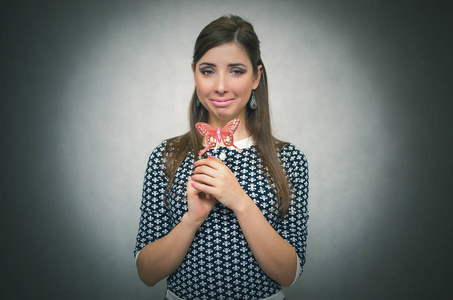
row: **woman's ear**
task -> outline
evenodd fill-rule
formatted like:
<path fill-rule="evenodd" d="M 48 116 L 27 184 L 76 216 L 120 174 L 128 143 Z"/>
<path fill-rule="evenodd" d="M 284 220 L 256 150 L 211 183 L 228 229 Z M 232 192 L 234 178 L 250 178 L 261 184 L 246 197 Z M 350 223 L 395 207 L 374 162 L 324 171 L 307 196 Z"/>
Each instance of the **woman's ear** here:
<path fill-rule="evenodd" d="M 260 82 L 261 77 L 263 70 L 263 66 L 261 65 L 259 65 L 257 69 L 256 75 L 254 76 L 256 76 L 253 82 L 253 90 L 255 90 L 258 86 Z"/>
<path fill-rule="evenodd" d="M 193 62 L 191 64 L 191 69 L 193 73 L 194 80 L 194 84 L 196 82 L 195 73 L 195 66 Z"/>

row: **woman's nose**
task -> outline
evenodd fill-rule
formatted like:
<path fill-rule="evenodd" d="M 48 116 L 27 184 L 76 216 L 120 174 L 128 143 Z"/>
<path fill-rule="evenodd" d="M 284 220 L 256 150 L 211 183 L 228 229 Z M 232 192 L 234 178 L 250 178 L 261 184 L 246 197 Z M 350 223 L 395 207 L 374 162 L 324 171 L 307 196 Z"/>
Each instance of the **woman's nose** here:
<path fill-rule="evenodd" d="M 217 77 L 216 88 L 216 92 L 220 94 L 223 94 L 227 92 L 228 90 L 227 85 L 227 81 L 226 77 L 222 74 L 221 74 Z"/>

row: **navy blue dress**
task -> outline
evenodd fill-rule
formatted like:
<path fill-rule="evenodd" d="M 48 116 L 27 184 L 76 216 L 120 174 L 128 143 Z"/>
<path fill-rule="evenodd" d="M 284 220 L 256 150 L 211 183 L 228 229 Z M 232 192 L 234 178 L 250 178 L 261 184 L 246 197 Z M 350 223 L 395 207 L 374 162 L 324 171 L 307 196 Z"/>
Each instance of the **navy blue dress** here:
<path fill-rule="evenodd" d="M 266 298 L 279 292 L 282 287 L 263 272 L 256 261 L 246 241 L 233 211 L 219 203 L 217 203 L 203 224 L 198 230 L 184 260 L 177 270 L 167 278 L 167 288 L 182 299 L 255 299 Z M 291 200 L 289 209 L 283 220 L 279 217 L 274 193 L 263 172 L 262 164 L 254 145 L 244 149 L 240 153 L 236 150 L 223 147 L 216 149 L 208 149 L 207 155 L 220 156 L 236 177 L 240 185 L 259 208 L 272 227 L 287 241 L 293 246 L 299 258 L 301 273 L 305 262 L 307 238 L 308 163 L 303 153 L 290 143 L 278 152 L 281 163 L 290 183 Z M 186 186 L 189 176 L 193 175 L 194 157 L 190 152 L 177 171 L 170 193 L 166 198 L 167 206 L 164 205 L 163 196 L 168 182 L 165 173 L 165 167 L 162 157 L 167 141 L 163 141 L 150 155 L 144 181 L 141 208 L 141 215 L 134 256 L 146 245 L 161 238 L 167 234 L 176 226 L 187 211 Z"/>

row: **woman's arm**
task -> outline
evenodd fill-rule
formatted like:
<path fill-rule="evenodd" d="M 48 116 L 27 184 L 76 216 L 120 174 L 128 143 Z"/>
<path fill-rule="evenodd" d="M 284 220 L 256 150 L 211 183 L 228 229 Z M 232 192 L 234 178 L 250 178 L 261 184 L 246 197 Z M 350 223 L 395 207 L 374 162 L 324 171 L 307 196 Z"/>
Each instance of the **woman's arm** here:
<path fill-rule="evenodd" d="M 158 240 L 147 245 L 141 250 L 136 262 L 138 274 L 141 280 L 148 286 L 153 286 L 161 280 L 165 278 L 175 271 L 180 266 L 192 242 L 199 225 L 189 219 L 188 213 L 186 213 L 179 224 L 165 236 Z"/>
<path fill-rule="evenodd" d="M 193 181 L 189 178 L 187 185 L 188 212 L 184 214 L 179 224 L 175 227 L 165 236 L 147 245 L 141 250 L 136 262 L 139 277 L 147 286 L 152 286 L 168 276 L 176 270 L 182 262 L 192 242 L 196 232 L 207 217 L 217 201 L 209 196 L 207 198 L 200 194 L 192 185 Z"/>
<path fill-rule="evenodd" d="M 233 210 L 235 213 L 241 227 L 243 233 L 251 249 L 254 256 L 262 270 L 271 278 L 283 286 L 288 287 L 293 283 L 296 276 L 297 264 L 297 258 L 296 253 L 292 245 L 282 238 L 267 221 L 259 209 L 247 194 L 241 201 L 244 204 Z"/>
<path fill-rule="evenodd" d="M 168 215 L 168 209 L 163 202 L 163 194 L 168 183 L 165 174 L 165 167 L 162 162 L 162 154 L 165 144 L 163 143 L 150 154 L 144 181 L 140 223 L 135 253 L 140 252 L 136 260 L 136 265 L 139 277 L 147 286 L 152 286 L 172 273 L 180 266 L 192 242 L 197 230 L 205 220 L 216 203 L 216 199 L 208 199 L 195 190 L 191 184 L 191 178 L 188 179 L 187 188 L 187 200 L 188 210 L 183 216 L 179 224 L 174 227 Z"/>

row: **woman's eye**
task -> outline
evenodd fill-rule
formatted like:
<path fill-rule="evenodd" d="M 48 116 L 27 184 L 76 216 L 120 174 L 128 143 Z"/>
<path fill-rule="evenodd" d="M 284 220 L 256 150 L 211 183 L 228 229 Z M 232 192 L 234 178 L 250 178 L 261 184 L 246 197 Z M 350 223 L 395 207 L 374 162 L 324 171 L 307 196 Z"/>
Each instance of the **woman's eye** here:
<path fill-rule="evenodd" d="M 241 75 L 245 73 L 245 70 L 241 69 L 232 69 L 231 72 L 235 75 Z"/>
<path fill-rule="evenodd" d="M 204 75 L 213 75 L 214 73 L 214 71 L 210 69 L 205 69 L 201 70 L 201 73 Z"/>

